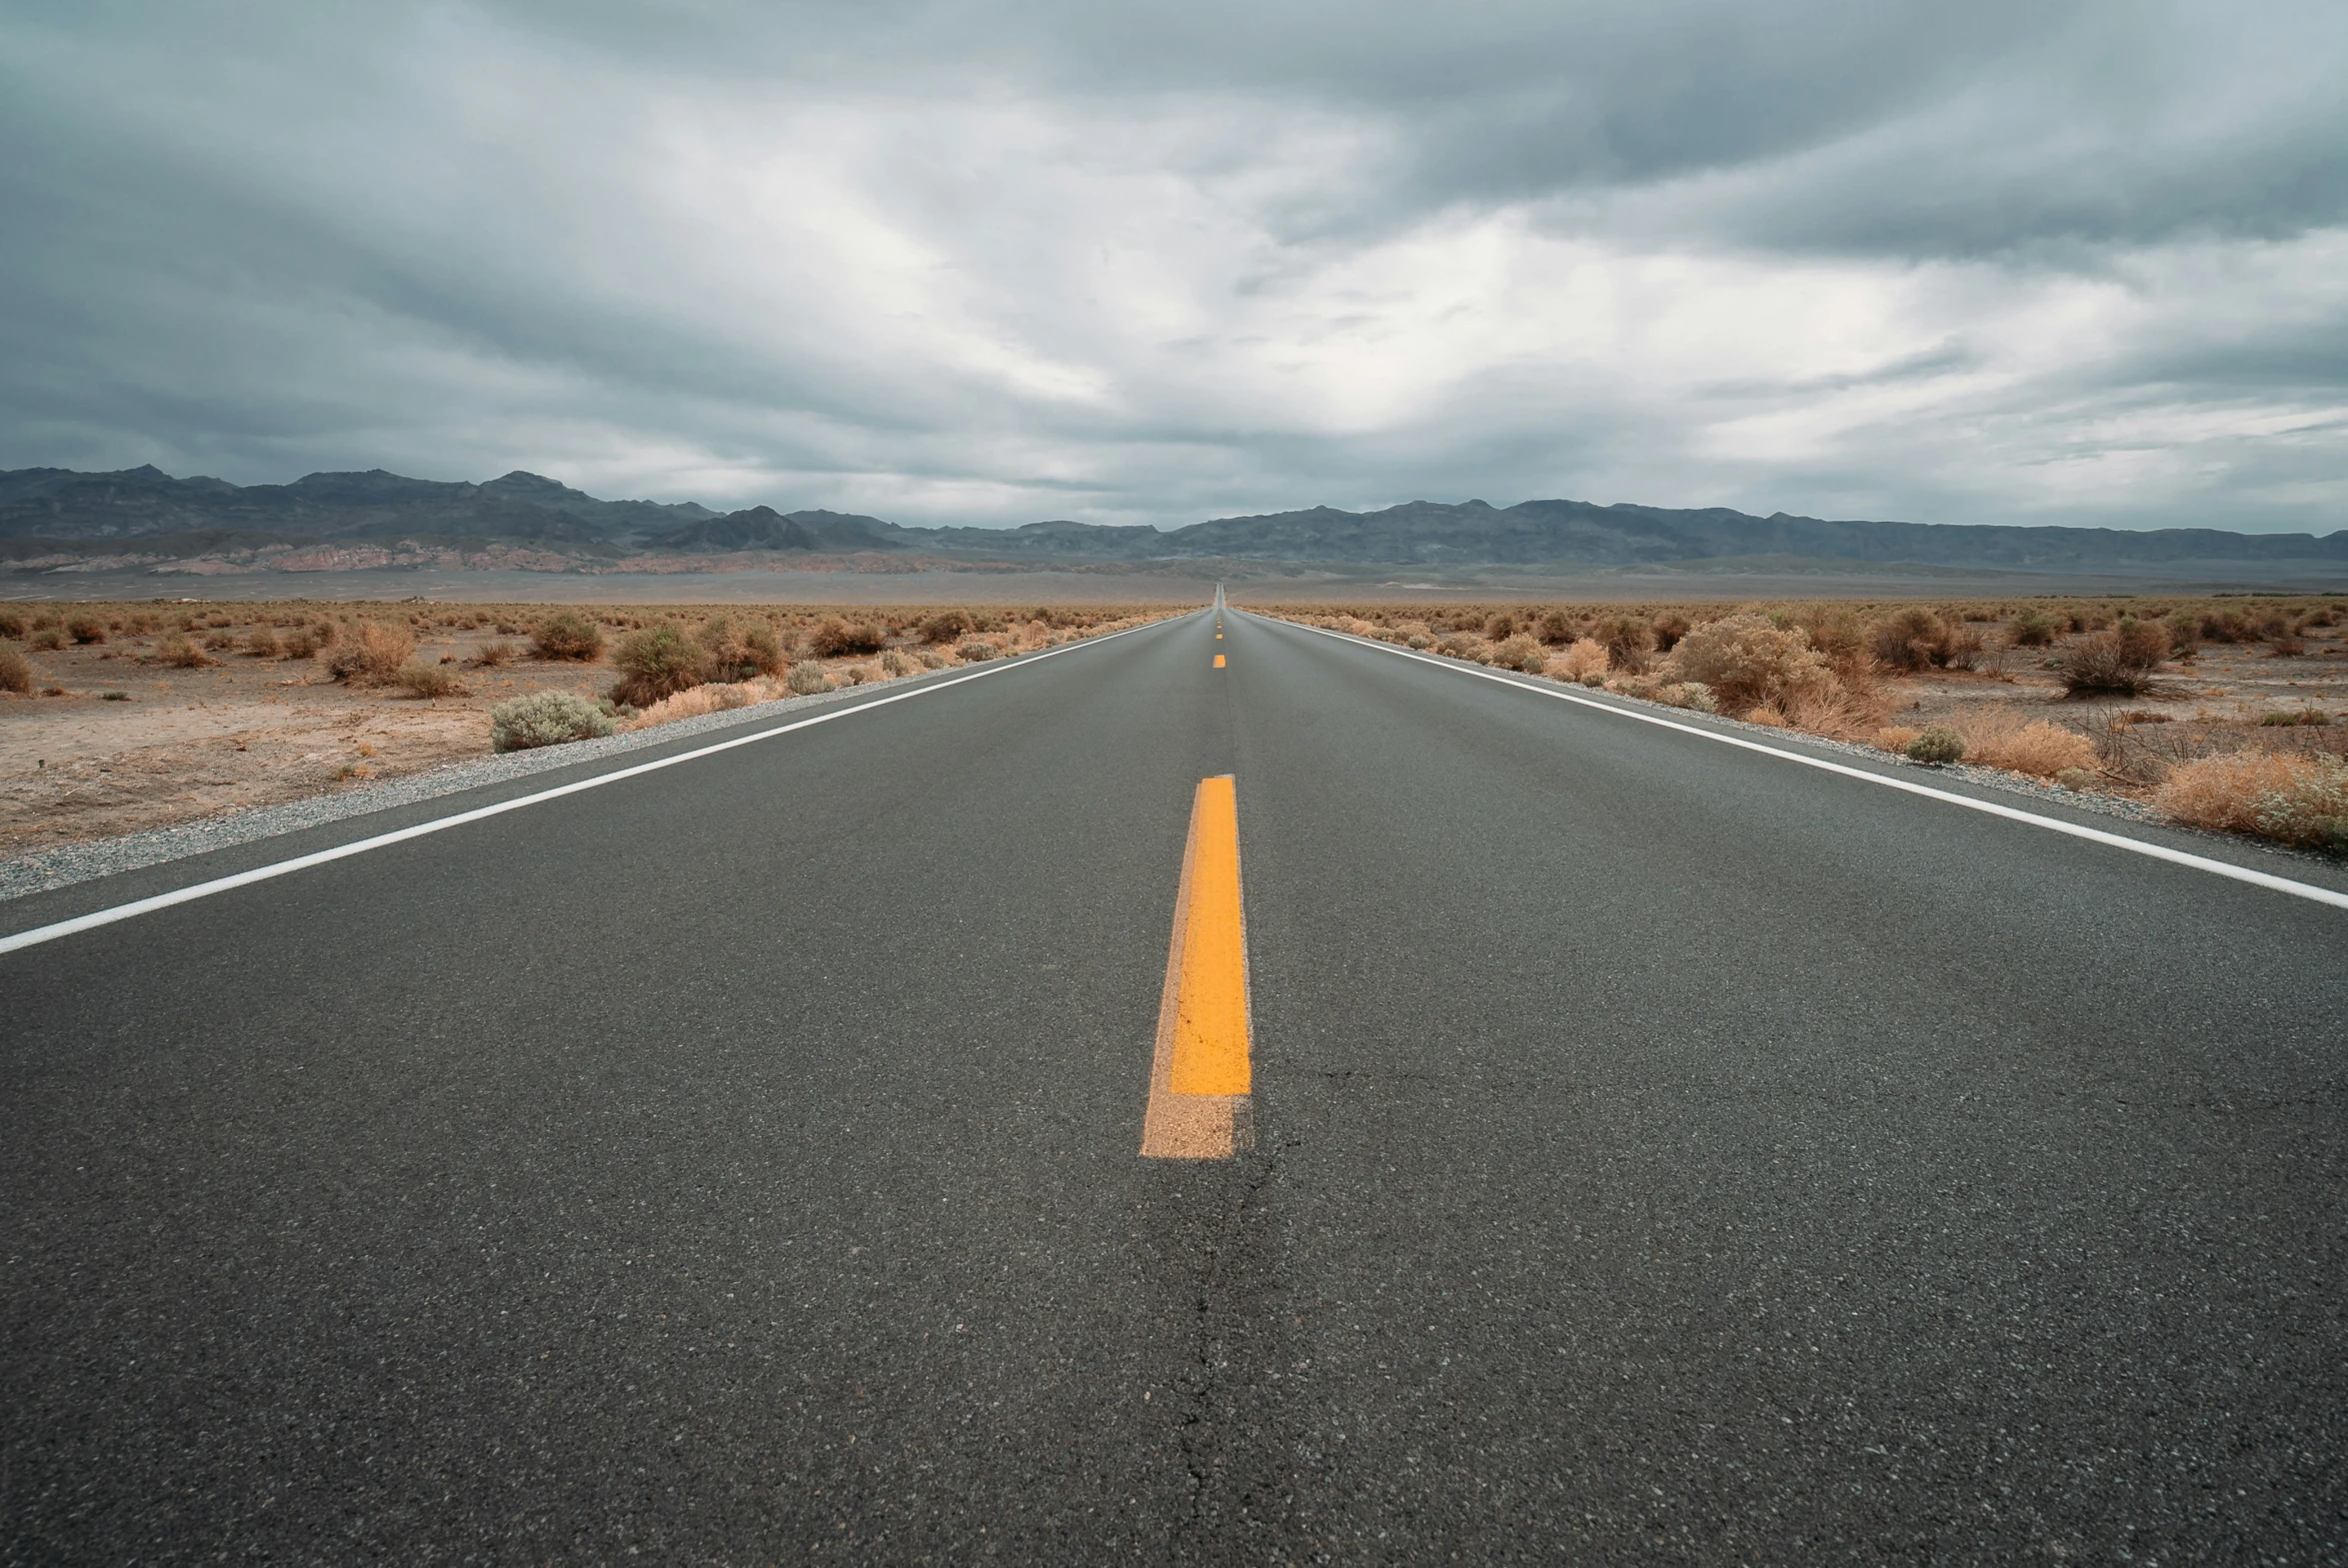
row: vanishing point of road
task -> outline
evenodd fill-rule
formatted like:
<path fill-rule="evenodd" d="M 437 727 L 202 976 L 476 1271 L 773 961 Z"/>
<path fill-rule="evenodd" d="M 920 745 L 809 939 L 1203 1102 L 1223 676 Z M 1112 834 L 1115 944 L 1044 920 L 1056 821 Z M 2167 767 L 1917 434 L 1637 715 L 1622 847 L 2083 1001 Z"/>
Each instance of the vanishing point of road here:
<path fill-rule="evenodd" d="M 1636 717 L 1251 616 L 1208 611 L 1051 654 L 847 694 L 786 717 L 841 716 L 714 752 L 714 734 L 1 903 L 0 934 L 50 933 L 0 956 L 1 1561 L 12 1563 L 2341 1562 L 2348 1548 L 2348 907 L 1890 786 L 1931 776 L 1840 755 L 1841 774 Z M 63 922 L 689 752 L 690 760 L 83 927 Z M 2309 860 L 2023 801 L 2029 811 L 2338 893 L 2348 877 Z"/>

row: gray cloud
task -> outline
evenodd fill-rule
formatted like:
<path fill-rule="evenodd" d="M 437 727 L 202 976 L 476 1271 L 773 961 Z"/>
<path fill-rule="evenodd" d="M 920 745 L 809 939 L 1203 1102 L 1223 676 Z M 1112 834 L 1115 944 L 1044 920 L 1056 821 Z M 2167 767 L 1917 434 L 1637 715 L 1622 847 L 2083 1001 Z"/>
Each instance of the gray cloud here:
<path fill-rule="evenodd" d="M 2348 15 L 2334 6 L 1710 3 L 1479 7 L 705 4 L 662 9 L 596 4 L 334 8 L 136 4 L 16 7 L 0 25 L 0 466 L 157 464 L 249 481 L 376 464 L 442 478 L 535 467 L 602 493 L 843 507 L 916 521 L 1180 521 L 1298 505 L 1543 495 L 1922 519 L 2319 529 L 2348 524 Z"/>

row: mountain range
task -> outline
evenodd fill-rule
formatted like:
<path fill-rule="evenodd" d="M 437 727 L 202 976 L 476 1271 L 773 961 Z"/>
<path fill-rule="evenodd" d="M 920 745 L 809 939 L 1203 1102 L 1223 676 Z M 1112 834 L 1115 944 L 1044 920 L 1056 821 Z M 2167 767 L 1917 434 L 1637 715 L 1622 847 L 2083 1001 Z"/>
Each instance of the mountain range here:
<path fill-rule="evenodd" d="M 1215 519 L 1168 531 L 1056 521 L 1011 528 L 908 527 L 861 515 L 755 507 L 723 514 L 698 504 L 605 500 L 521 470 L 484 483 L 422 481 L 381 471 L 312 474 L 287 485 L 240 486 L 214 478 L 175 478 L 151 466 L 103 474 L 44 468 L 0 472 L 0 557 L 20 572 L 203 560 L 290 569 L 352 559 L 353 546 L 391 565 L 425 552 L 444 564 L 474 561 L 547 570 L 628 570 L 655 558 L 808 558 L 875 554 L 1038 565 L 1199 561 L 1438 567 L 1635 567 L 1755 558 L 2067 573 L 2287 564 L 2348 569 L 2348 533 L 2256 535 L 2210 529 L 2128 530 L 1823 520 L 1789 515 L 1536 499 L 1510 507 L 1417 501 L 1363 514 L 1327 508 Z"/>

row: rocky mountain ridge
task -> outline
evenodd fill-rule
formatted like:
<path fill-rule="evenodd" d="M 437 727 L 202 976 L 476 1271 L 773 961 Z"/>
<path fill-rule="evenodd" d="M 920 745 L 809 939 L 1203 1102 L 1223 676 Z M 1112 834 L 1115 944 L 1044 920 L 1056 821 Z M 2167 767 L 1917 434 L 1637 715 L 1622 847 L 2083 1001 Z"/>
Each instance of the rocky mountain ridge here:
<path fill-rule="evenodd" d="M 151 466 L 101 475 L 49 468 L 0 472 L 0 556 L 20 571 L 60 570 L 110 560 L 149 565 L 188 559 L 313 560 L 320 544 L 464 559 L 532 560 L 532 570 L 621 570 L 638 559 L 904 555 L 1008 563 L 1240 562 L 1442 567 L 1643 566 L 1755 558 L 2051 572 L 2086 572 L 2220 564 L 2337 563 L 2348 570 L 2348 528 L 2328 535 L 2250 535 L 2207 528 L 2150 531 L 1825 520 L 1787 515 L 1538 499 L 1509 507 L 1416 501 L 1362 514 L 1327 508 L 1215 519 L 1169 531 L 1049 520 L 1015 528 L 909 527 L 870 517 L 810 509 L 786 514 L 764 505 L 722 514 L 698 504 L 605 500 L 521 470 L 484 483 L 423 481 L 381 471 L 312 474 L 287 485 L 239 486 L 213 478 L 175 478 Z"/>

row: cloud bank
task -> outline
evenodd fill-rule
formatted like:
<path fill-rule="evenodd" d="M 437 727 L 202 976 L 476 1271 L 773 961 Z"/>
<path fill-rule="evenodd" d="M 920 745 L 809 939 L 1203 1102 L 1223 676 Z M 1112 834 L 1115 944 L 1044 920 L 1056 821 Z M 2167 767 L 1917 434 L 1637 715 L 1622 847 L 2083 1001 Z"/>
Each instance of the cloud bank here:
<path fill-rule="evenodd" d="M 16 6 L 0 24 L 0 467 L 157 465 L 250 483 L 376 465 L 436 479 L 536 469 L 602 495 L 865 512 L 913 523 L 1160 522 L 1305 506 L 1558 496 L 1843 517 L 2329 531 L 2348 522 L 2348 10 L 2334 4 L 79 4 Z"/>

